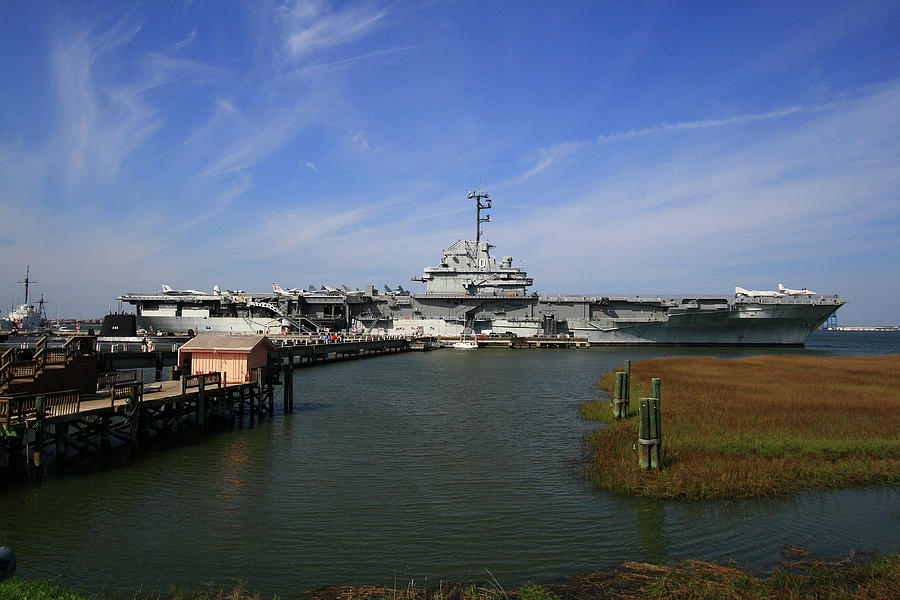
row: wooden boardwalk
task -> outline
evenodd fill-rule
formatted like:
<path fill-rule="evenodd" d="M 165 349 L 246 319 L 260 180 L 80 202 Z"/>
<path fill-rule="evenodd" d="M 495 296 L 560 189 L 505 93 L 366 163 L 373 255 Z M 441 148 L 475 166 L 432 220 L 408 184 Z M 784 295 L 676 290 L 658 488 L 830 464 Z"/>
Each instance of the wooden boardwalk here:
<path fill-rule="evenodd" d="M 40 480 L 50 458 L 58 469 L 73 464 L 89 466 L 101 461 L 115 447 L 127 447 L 133 452 L 141 452 L 182 438 L 203 436 L 209 426 L 232 426 L 246 419 L 251 423 L 274 414 L 274 378 L 266 379 L 261 369 L 256 373 L 264 378 L 251 382 L 223 384 L 220 373 L 192 375 L 176 381 L 165 381 L 146 386 L 136 381 L 113 384 L 107 391 L 83 396 L 76 391 L 62 391 L 43 395 L 0 398 L 0 473 L 10 477 L 23 471 Z"/>
<path fill-rule="evenodd" d="M 50 461 L 58 468 L 75 463 L 88 467 L 99 462 L 115 447 L 127 447 L 133 452 L 143 452 L 177 439 L 201 437 L 210 426 L 231 427 L 275 415 L 275 385 L 281 384 L 284 413 L 292 412 L 294 403 L 293 373 L 298 368 L 327 361 L 347 360 L 406 351 L 410 349 L 410 340 L 405 338 L 345 338 L 329 340 L 287 340 L 269 353 L 267 366 L 253 369 L 250 381 L 226 384 L 222 372 L 189 375 L 176 380 L 145 384 L 138 380 L 137 371 L 115 372 L 100 375 L 92 389 L 102 388 L 98 392 L 89 394 L 73 389 L 41 393 L 0 395 L 0 480 L 25 472 L 39 480 Z M 158 353 L 148 354 L 154 364 L 158 380 L 162 372 Z"/>

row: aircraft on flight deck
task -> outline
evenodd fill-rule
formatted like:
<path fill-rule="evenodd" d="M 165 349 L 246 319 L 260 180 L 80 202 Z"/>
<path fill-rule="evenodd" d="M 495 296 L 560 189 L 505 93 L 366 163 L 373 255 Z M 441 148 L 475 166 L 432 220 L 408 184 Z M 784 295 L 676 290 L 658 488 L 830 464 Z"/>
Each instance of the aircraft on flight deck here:
<path fill-rule="evenodd" d="M 802 288 L 799 290 L 792 289 L 784 287 L 782 284 L 779 284 L 779 292 L 791 296 L 813 296 L 817 294 L 805 288 Z"/>
<path fill-rule="evenodd" d="M 172 288 L 166 284 L 162 284 L 162 293 L 165 295 L 210 295 L 207 293 L 202 291 L 190 289 L 186 290 L 176 290 Z"/>
<path fill-rule="evenodd" d="M 735 286 L 735 296 L 760 297 L 783 297 L 785 294 L 775 291 L 770 291 L 748 290 L 741 287 Z"/>

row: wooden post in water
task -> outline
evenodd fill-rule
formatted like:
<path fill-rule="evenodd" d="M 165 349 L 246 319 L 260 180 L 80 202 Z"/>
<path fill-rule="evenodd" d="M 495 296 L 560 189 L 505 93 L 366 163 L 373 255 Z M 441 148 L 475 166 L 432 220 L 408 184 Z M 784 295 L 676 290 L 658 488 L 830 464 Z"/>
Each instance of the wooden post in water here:
<path fill-rule="evenodd" d="M 205 429 L 205 415 L 206 411 L 205 400 L 206 400 L 205 393 L 205 378 L 201 374 L 198 380 L 199 389 L 198 390 L 198 396 L 196 412 L 197 412 L 196 416 L 197 426 L 201 434 L 203 434 Z"/>
<path fill-rule="evenodd" d="M 283 412 L 286 414 L 292 412 L 293 398 L 292 400 L 293 390 L 293 382 L 292 365 L 288 363 L 283 369 L 284 384 L 283 387 Z"/>
<path fill-rule="evenodd" d="M 44 408 L 46 400 L 44 396 L 37 396 L 35 401 L 36 415 L 36 427 L 34 440 L 33 461 L 35 469 L 35 475 L 38 480 L 42 480 L 43 470 L 44 427 L 45 412 Z"/>
<path fill-rule="evenodd" d="M 107 415 L 100 415 L 100 444 L 101 454 L 107 454 L 110 450 L 111 446 L 110 437 L 110 417 Z"/>
<path fill-rule="evenodd" d="M 274 378 L 277 377 L 278 372 L 276 368 L 266 369 L 268 377 L 267 387 L 268 399 L 268 415 L 271 417 L 274 413 Z"/>
<path fill-rule="evenodd" d="M 162 381 L 162 372 L 163 368 L 162 364 L 163 360 L 162 355 L 162 351 L 155 351 L 155 381 L 159 382 Z"/>
<path fill-rule="evenodd" d="M 126 407 L 129 414 L 128 423 L 130 427 L 130 437 L 129 437 L 131 449 L 135 453 L 140 451 L 141 447 L 141 437 L 140 432 L 142 416 L 139 409 L 136 404 L 132 399 L 134 394 L 133 389 L 130 392 L 130 397 Z"/>
<path fill-rule="evenodd" d="M 264 398 L 264 390 L 265 388 L 263 378 L 263 367 L 256 367 L 257 377 L 257 414 L 261 419 L 262 415 Z"/>
<path fill-rule="evenodd" d="M 54 424 L 55 450 L 55 459 L 57 467 L 63 467 L 67 460 L 67 445 L 68 423 L 64 422 Z"/>
<path fill-rule="evenodd" d="M 9 437 L 5 434 L 0 436 L 0 484 L 3 481 L 2 476 L 9 474 Z"/>
<path fill-rule="evenodd" d="M 18 471 L 22 463 L 23 457 L 22 449 L 24 436 L 18 434 L 15 430 L 7 431 L 6 441 L 7 447 L 6 467 L 10 478 Z"/>

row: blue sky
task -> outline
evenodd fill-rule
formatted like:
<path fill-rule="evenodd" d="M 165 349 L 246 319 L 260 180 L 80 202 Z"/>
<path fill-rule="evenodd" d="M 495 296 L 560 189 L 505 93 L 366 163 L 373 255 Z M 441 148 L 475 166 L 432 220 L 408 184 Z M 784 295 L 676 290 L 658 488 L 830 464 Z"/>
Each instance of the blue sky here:
<path fill-rule="evenodd" d="M 900 4 L 893 2 L 606 2 L 110 2 L 7 2 L 0 4 L 0 308 L 21 300 L 26 263 L 53 316 L 101 316 L 121 292 L 176 287 L 269 290 L 271 280 L 284 286 L 394 284 L 423 291 L 408 278 L 437 263 L 442 249 L 474 234 L 474 207 L 465 194 L 480 182 L 494 199 L 493 222 L 484 227 L 499 256 L 511 255 L 531 274 L 540 293 L 631 294 L 732 294 L 734 286 L 769 290 L 781 283 L 848 298 L 838 317 L 846 324 L 900 323 Z"/>

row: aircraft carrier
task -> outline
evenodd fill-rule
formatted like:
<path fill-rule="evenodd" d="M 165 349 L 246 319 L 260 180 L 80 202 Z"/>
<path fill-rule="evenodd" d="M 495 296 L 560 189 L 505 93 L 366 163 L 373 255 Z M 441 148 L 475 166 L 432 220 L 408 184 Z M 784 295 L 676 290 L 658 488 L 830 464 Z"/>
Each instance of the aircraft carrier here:
<path fill-rule="evenodd" d="M 329 288 L 283 289 L 273 283 L 273 293 L 255 294 L 217 288 L 211 293 L 167 288 L 159 294 L 126 293 L 117 299 L 135 305 L 137 325 L 149 332 L 184 333 L 315 333 L 345 329 L 373 334 L 443 336 L 499 334 L 513 336 L 571 336 L 585 338 L 594 345 L 802 346 L 809 335 L 846 301 L 838 296 L 821 296 L 807 290 L 754 291 L 736 287 L 734 297 L 689 296 L 685 297 L 541 296 L 527 291 L 534 281 L 506 255 L 498 261 L 490 252 L 495 246 L 481 239 L 481 225 L 491 219 L 481 214 L 492 207 L 490 196 L 480 190 L 467 194 L 476 207 L 476 240 L 460 240 L 444 251 L 439 264 L 410 279 L 426 283 L 426 293 L 412 294 L 400 287 L 379 292 L 371 285 L 362 290 Z"/>

